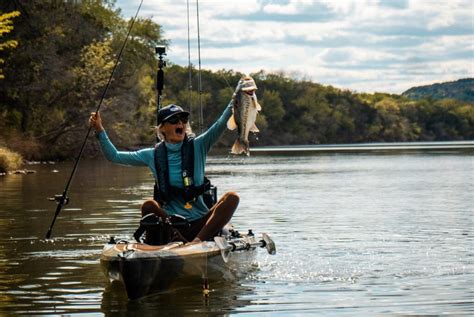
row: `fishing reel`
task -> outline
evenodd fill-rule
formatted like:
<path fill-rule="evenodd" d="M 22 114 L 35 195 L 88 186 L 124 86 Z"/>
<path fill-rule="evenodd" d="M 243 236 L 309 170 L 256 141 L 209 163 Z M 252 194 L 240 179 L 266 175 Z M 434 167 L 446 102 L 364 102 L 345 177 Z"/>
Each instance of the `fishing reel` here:
<path fill-rule="evenodd" d="M 50 197 L 46 198 L 50 201 L 53 201 L 64 206 L 64 205 L 68 204 L 69 200 L 69 197 L 64 197 L 64 195 L 55 195 L 54 197 Z"/>

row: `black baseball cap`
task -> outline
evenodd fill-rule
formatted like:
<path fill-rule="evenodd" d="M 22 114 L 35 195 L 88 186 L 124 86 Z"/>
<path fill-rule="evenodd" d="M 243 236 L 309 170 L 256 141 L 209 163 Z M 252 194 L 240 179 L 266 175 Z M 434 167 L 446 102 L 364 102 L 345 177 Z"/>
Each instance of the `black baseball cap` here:
<path fill-rule="evenodd" d="M 165 107 L 164 107 L 159 110 L 158 115 L 157 123 L 160 124 L 172 117 L 179 114 L 184 114 L 185 116 L 189 116 L 190 114 L 189 112 L 185 111 L 179 106 L 174 104 L 171 104 Z"/>

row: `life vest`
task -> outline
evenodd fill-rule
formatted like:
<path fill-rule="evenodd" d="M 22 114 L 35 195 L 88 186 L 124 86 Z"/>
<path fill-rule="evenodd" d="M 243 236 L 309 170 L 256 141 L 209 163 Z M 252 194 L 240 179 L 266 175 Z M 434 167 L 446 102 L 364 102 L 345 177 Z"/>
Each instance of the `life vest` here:
<path fill-rule="evenodd" d="M 157 181 L 155 181 L 154 192 L 154 200 L 156 201 L 162 206 L 170 202 L 172 195 L 181 195 L 185 202 L 191 202 L 201 195 L 206 194 L 204 200 L 209 209 L 216 202 L 217 196 L 217 192 L 215 187 L 211 185 L 210 181 L 205 176 L 203 185 L 195 186 L 194 183 L 194 137 L 187 136 L 183 141 L 181 148 L 181 164 L 182 176 L 184 188 L 179 188 L 170 185 L 169 176 L 167 149 L 164 141 L 162 141 L 155 146 L 154 153 L 154 159 L 157 176 Z M 212 201 L 209 200 L 210 197 Z"/>

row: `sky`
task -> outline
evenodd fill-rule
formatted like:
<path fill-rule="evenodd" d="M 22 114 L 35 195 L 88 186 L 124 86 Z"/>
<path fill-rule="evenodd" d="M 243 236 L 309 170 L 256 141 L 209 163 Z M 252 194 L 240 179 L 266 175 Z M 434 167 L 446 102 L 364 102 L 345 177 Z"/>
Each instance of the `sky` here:
<path fill-rule="evenodd" d="M 214 70 L 224 69 L 237 71 L 249 74 L 263 70 L 267 72 L 283 72 L 292 78 L 303 79 L 356 92 L 383 92 L 400 94 L 411 87 L 455 80 L 474 76 L 474 0 L 256 0 L 199 0 L 199 24 L 202 68 Z M 148 17 L 163 27 L 164 35 L 171 42 L 166 58 L 177 65 L 188 66 L 188 25 L 186 0 L 144 0 L 138 16 Z M 196 0 L 189 0 L 191 54 L 191 63 L 198 66 L 198 43 Z M 141 0 L 117 0 L 116 7 L 122 8 L 122 16 L 126 18 L 134 16 Z"/>

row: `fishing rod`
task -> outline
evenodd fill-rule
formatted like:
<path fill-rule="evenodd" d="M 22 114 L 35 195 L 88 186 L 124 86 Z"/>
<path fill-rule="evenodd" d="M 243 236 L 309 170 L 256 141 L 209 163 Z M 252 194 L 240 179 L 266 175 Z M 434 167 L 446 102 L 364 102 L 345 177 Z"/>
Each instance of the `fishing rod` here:
<path fill-rule="evenodd" d="M 46 234 L 46 239 L 49 239 L 51 236 L 52 230 L 56 220 L 64 205 L 65 205 L 69 202 L 69 198 L 67 197 L 67 193 L 78 166 L 78 164 L 81 158 L 86 144 L 89 136 L 92 130 L 92 126 L 89 126 L 89 128 L 83 142 L 78 155 L 74 164 L 73 169 L 62 194 L 61 195 L 57 195 L 49 200 L 56 201 L 57 205 L 56 211 L 49 228 Z M 140 4 L 132 21 L 128 30 L 128 32 L 121 48 L 118 56 L 100 100 L 95 112 L 97 113 L 99 111 L 107 92 L 117 67 L 122 55 L 128 39 L 141 7 L 144 0 L 141 0 Z"/>

